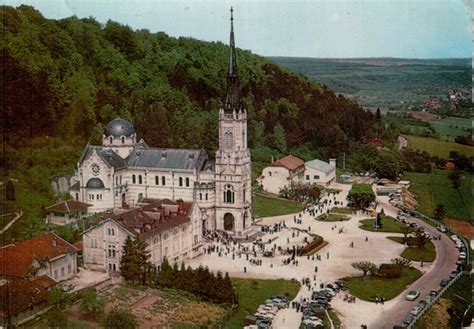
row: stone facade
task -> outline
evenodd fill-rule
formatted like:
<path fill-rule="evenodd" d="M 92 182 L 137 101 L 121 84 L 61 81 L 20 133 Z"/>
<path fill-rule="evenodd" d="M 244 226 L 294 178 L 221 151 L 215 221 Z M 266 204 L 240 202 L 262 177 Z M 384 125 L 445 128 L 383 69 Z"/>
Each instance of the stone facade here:
<path fill-rule="evenodd" d="M 210 161 L 205 150 L 189 149 L 167 149 L 151 148 L 144 140 L 137 141 L 137 134 L 132 124 L 124 119 L 118 118 L 110 122 L 104 129 L 102 145 L 98 146 L 88 145 L 80 158 L 71 184 L 70 193 L 76 200 L 92 204 L 88 212 L 95 213 L 108 211 L 118 208 L 132 208 L 145 199 L 159 199 L 182 200 L 196 204 L 202 228 L 213 230 L 225 230 L 230 233 L 239 235 L 249 228 L 252 222 L 251 209 L 251 158 L 247 143 L 247 113 L 240 100 L 233 27 L 231 23 L 231 34 L 229 68 L 227 79 L 227 95 L 223 106 L 219 111 L 219 146 L 215 161 Z"/>

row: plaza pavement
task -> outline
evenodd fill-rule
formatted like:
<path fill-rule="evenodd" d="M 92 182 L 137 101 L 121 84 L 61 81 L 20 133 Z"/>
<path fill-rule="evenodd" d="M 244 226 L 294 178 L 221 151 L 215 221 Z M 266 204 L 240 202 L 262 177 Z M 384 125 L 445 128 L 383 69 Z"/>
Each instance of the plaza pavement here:
<path fill-rule="evenodd" d="M 216 253 L 206 254 L 185 263 L 191 267 L 206 266 L 213 271 L 228 272 L 231 277 L 274 279 L 297 279 L 300 283 L 303 278 L 311 278 L 311 291 L 303 284 L 294 301 L 300 301 L 304 298 L 310 299 L 313 290 L 318 290 L 321 283 L 332 283 L 342 277 L 360 275 L 360 272 L 353 269 L 351 263 L 359 261 L 369 261 L 379 264 L 400 256 L 405 247 L 400 244 L 385 238 L 389 237 L 403 234 L 370 232 L 359 229 L 359 221 L 370 216 L 359 213 L 351 216 L 351 220 L 340 222 L 319 222 L 307 213 L 301 216 L 302 224 L 295 224 L 293 219 L 294 215 L 287 215 L 263 219 L 259 224 L 270 225 L 285 221 L 287 228 L 277 233 L 264 235 L 262 239 L 264 243 L 270 238 L 279 237 L 268 246 L 275 244 L 286 249 L 288 237 L 291 245 L 297 243 L 302 244 L 305 234 L 300 232 L 299 237 L 292 238 L 292 234 L 298 230 L 306 230 L 311 227 L 310 233 L 315 233 L 324 237 L 328 244 L 316 253 L 321 256 L 321 260 L 309 260 L 305 257 L 297 257 L 298 265 L 283 265 L 281 261 L 289 257 L 280 255 L 269 257 L 257 256 L 262 262 L 262 266 L 252 265 L 247 261 L 245 255 L 232 259 L 232 252 L 220 256 Z M 376 323 L 380 325 L 380 314 L 392 314 L 397 305 L 404 297 L 403 293 L 394 299 L 381 305 L 356 299 L 355 304 L 344 301 L 343 297 L 348 292 L 340 292 L 333 299 L 331 304 L 341 320 L 345 328 L 360 328 L 361 324 L 366 324 L 370 329 Z M 290 307 L 279 311 L 273 321 L 272 328 L 299 328 L 303 315 Z M 334 184 L 332 188 L 338 188 L 343 190 L 335 199 L 343 203 L 337 207 L 345 206 L 350 185 Z M 395 208 L 383 205 L 386 215 L 396 216 Z M 416 264 L 413 265 L 424 272 L 429 271 L 433 265 L 425 263 L 425 267 L 421 268 Z M 243 243 L 243 245 L 252 248 L 252 243 Z M 326 206 L 322 213 L 328 211 Z M 315 274 L 315 266 L 319 268 Z M 248 272 L 244 274 L 244 266 Z M 342 227 L 343 233 L 338 232 Z M 250 259 L 255 258 L 251 254 Z M 350 247 L 352 241 L 354 246 Z"/>

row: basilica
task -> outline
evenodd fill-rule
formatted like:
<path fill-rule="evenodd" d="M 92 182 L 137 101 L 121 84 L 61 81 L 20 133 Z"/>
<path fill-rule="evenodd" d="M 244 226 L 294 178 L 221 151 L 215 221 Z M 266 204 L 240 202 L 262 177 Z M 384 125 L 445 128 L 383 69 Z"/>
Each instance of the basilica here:
<path fill-rule="evenodd" d="M 87 145 L 78 162 L 69 192 L 76 200 L 90 204 L 89 212 L 95 213 L 112 211 L 119 209 L 133 209 L 141 206 L 149 200 L 167 200 L 191 203 L 203 229 L 212 230 L 224 230 L 236 235 L 242 235 L 252 224 L 251 205 L 251 158 L 247 143 L 247 113 L 241 102 L 234 36 L 233 19 L 231 14 L 230 49 L 227 76 L 227 90 L 223 106 L 219 111 L 219 146 L 215 156 L 215 160 L 211 160 L 205 149 L 187 149 L 155 148 L 148 145 L 143 139 L 139 139 L 133 124 L 121 118 L 117 118 L 108 123 L 104 129 L 102 145 Z"/>

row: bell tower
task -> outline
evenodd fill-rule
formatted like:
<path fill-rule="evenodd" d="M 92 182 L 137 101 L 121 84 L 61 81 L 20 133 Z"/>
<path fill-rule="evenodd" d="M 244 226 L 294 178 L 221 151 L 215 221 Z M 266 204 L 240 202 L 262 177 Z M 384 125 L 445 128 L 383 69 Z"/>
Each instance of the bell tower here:
<path fill-rule="evenodd" d="M 247 143 L 247 112 L 241 101 L 240 94 L 240 85 L 238 77 L 233 22 L 233 11 L 231 7 L 231 22 L 229 58 L 227 76 L 227 91 L 223 107 L 219 109 L 219 148 L 216 153 L 215 177 L 216 187 L 216 229 L 228 231 L 240 236 L 252 223 L 251 209 L 251 158 Z"/>

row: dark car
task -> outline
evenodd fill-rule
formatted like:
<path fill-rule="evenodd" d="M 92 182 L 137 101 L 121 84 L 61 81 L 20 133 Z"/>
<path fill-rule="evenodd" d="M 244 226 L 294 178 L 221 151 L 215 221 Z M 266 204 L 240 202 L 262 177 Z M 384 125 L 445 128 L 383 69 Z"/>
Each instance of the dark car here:
<path fill-rule="evenodd" d="M 448 286 L 446 285 L 448 284 L 450 280 L 446 278 L 445 278 L 441 280 L 440 285 L 442 287 Z"/>
<path fill-rule="evenodd" d="M 431 290 L 429 294 L 429 295 L 434 297 L 438 295 L 438 291 L 434 290 Z"/>
<path fill-rule="evenodd" d="M 413 323 L 414 317 L 413 315 L 409 313 L 410 314 L 406 314 L 408 315 L 404 318 L 403 323 L 410 324 L 412 321 Z"/>

